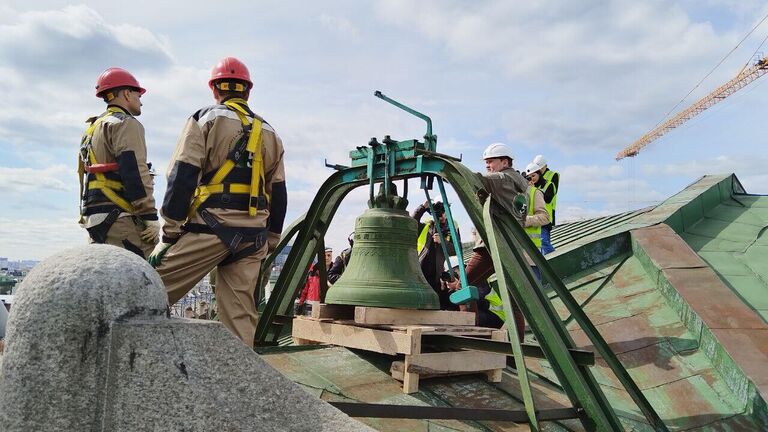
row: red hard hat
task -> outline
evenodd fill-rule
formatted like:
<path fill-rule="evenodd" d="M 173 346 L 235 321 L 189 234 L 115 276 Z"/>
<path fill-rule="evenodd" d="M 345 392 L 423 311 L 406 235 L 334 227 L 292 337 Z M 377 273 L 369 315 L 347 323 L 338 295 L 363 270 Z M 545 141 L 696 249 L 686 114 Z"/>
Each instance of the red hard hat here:
<path fill-rule="evenodd" d="M 106 91 L 114 88 L 123 87 L 133 87 L 138 89 L 142 95 L 147 91 L 143 88 L 142 88 L 134 76 L 127 71 L 121 68 L 114 67 L 106 70 L 98 77 L 96 85 L 96 96 L 99 97 Z"/>
<path fill-rule="evenodd" d="M 247 82 L 249 88 L 253 86 L 248 69 L 241 61 L 233 57 L 226 57 L 218 62 L 213 68 L 211 72 L 211 78 L 209 81 L 209 87 L 214 88 L 213 83 L 218 80 L 233 79 L 241 80 Z"/>

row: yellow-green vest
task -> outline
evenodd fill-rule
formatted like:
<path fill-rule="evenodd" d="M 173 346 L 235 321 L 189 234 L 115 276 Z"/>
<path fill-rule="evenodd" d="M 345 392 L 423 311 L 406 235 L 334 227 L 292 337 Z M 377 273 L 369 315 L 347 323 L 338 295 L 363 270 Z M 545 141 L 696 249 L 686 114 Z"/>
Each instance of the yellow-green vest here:
<path fill-rule="evenodd" d="M 555 174 L 558 174 L 552 170 L 548 170 L 541 176 L 544 178 L 545 182 L 544 186 L 541 188 L 542 192 L 548 188 L 551 183 L 554 188 L 554 195 L 550 203 L 545 202 L 545 206 L 548 214 L 550 223 L 554 221 L 553 214 L 556 208 L 557 198 L 557 186 L 552 183 L 552 180 Z"/>
<path fill-rule="evenodd" d="M 425 246 L 427 242 L 428 232 L 434 222 L 430 219 L 428 219 L 425 224 L 417 240 L 417 253 L 420 253 Z M 451 240 L 450 233 L 444 237 L 446 241 L 450 242 Z M 454 223 L 454 227 L 458 230 L 458 224 Z"/>
<path fill-rule="evenodd" d="M 541 234 L 541 227 L 539 226 L 531 227 L 525 227 L 525 231 L 531 239 L 536 246 L 536 247 L 540 249 L 542 245 Z M 537 189 L 534 187 L 529 187 L 528 208 L 528 216 L 533 216 L 535 212 L 534 206 L 535 198 L 534 200 L 535 193 Z"/>
<path fill-rule="evenodd" d="M 491 288 L 491 290 L 484 298 L 489 304 L 489 311 L 494 314 L 498 316 L 502 321 L 505 321 L 505 313 L 503 307 L 502 300 L 495 290 Z"/>

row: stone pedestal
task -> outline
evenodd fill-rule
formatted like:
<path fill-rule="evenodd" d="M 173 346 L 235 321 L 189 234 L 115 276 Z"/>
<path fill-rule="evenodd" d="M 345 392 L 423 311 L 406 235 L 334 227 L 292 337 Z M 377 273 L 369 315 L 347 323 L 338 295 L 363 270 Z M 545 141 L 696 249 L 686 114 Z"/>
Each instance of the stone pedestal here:
<path fill-rule="evenodd" d="M 112 246 L 90 245 L 59 254 L 38 265 L 20 285 L 8 323 L 5 352 L 0 372 L 0 425 L 4 431 L 54 431 L 63 430 L 96 431 L 177 430 L 192 431 L 227 430 L 356 431 L 370 429 L 309 394 L 274 370 L 218 323 L 168 318 L 164 286 L 154 269 L 134 254 Z"/>

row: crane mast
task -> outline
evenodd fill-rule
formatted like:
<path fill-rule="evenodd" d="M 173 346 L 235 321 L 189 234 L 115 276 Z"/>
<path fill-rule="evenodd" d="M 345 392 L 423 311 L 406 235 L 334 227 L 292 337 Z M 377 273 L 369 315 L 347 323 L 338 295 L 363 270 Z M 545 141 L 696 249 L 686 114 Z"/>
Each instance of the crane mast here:
<path fill-rule="evenodd" d="M 750 67 L 743 70 L 734 78 L 699 100 L 686 109 L 680 112 L 662 124 L 644 135 L 639 139 L 621 151 L 616 156 L 616 161 L 620 160 L 626 157 L 634 157 L 645 147 L 671 130 L 677 127 L 741 89 L 765 74 L 768 73 L 768 55 L 758 61 Z"/>

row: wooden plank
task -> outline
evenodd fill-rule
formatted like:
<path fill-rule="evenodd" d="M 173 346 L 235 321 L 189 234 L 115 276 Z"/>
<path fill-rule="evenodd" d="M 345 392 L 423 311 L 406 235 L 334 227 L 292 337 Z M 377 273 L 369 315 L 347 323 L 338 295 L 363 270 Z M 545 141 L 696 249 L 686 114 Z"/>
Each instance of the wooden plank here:
<path fill-rule="evenodd" d="M 418 354 L 411 355 L 406 357 L 406 372 L 420 374 L 459 373 L 474 373 L 506 368 L 506 356 L 501 354 L 473 351 L 457 351 L 455 352 L 449 352 Z"/>
<path fill-rule="evenodd" d="M 432 310 L 416 310 L 383 308 L 355 306 L 354 319 L 357 324 L 377 324 L 408 325 L 412 324 L 417 325 L 452 325 L 475 326 L 475 314 L 471 312 Z"/>
<path fill-rule="evenodd" d="M 390 373 L 393 379 L 403 382 L 404 378 L 404 373 L 405 367 L 403 361 L 393 361 L 390 369 Z M 455 372 L 451 373 L 431 373 L 419 374 L 419 380 L 425 379 L 441 377 L 454 376 L 467 375 L 467 372 Z"/>
<path fill-rule="evenodd" d="M 318 321 L 302 317 L 298 317 L 293 320 L 292 336 L 298 339 L 318 342 L 394 355 L 398 353 L 407 354 L 412 354 L 411 335 L 387 331 Z"/>
<path fill-rule="evenodd" d="M 400 361 L 395 361 L 391 364 L 390 371 L 391 377 L 397 380 L 402 382 L 404 379 L 404 372 L 405 368 L 404 366 L 404 362 Z"/>
<path fill-rule="evenodd" d="M 421 335 L 422 329 L 417 327 L 412 327 L 407 330 L 407 335 L 410 339 L 411 350 L 411 355 L 406 355 L 404 361 L 403 393 L 414 393 L 418 391 L 419 381 L 419 374 L 414 372 L 410 372 L 413 355 L 417 355 L 421 353 Z"/>
<path fill-rule="evenodd" d="M 321 342 L 305 339 L 294 337 L 293 338 L 294 344 L 297 345 L 301 346 L 306 345 L 318 345 L 322 344 Z"/>
<path fill-rule="evenodd" d="M 421 328 L 423 334 L 436 335 L 451 335 L 460 336 L 483 337 L 491 337 L 492 333 L 498 329 L 473 326 L 432 325 L 403 325 L 381 324 L 360 324 L 350 320 L 340 320 L 336 323 L 341 323 L 379 329 L 383 329 L 405 333 L 409 329 L 415 327 Z"/>
<path fill-rule="evenodd" d="M 321 303 L 313 304 L 311 315 L 312 319 L 352 319 L 354 316 L 354 306 L 348 305 L 332 305 Z"/>
<path fill-rule="evenodd" d="M 497 383 L 502 381 L 502 374 L 503 368 L 499 368 L 486 372 L 487 378 L 489 382 L 497 382 Z M 491 339 L 497 341 L 506 341 L 508 337 L 508 334 L 506 330 L 497 330 L 492 333 Z"/>

